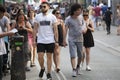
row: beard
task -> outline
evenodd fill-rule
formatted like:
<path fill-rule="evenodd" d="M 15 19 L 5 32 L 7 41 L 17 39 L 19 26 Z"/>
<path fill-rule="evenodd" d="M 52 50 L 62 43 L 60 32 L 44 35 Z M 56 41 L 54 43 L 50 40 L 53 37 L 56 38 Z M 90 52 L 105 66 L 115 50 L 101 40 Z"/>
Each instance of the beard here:
<path fill-rule="evenodd" d="M 42 10 L 42 13 L 47 13 L 48 10 Z"/>

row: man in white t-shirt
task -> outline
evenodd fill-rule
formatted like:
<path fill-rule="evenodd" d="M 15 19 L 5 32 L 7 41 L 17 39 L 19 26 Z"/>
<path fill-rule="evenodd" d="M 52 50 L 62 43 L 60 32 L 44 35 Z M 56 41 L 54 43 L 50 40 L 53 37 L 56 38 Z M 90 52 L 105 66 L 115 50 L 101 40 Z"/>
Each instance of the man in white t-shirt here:
<path fill-rule="evenodd" d="M 5 27 L 2 25 L 7 25 L 5 26 L 9 25 L 6 23 L 6 24 L 3 22 L 2 21 L 6 19 L 3 18 L 5 18 L 4 13 L 5 13 L 5 9 L 1 4 L 0 7 L 0 22 L 1 22 L 0 27 L 0 80 L 2 80 L 2 75 L 3 71 L 2 73 L 3 65 L 3 54 L 6 54 L 6 49 L 3 37 L 13 35 L 13 33 L 11 32 L 5 32 L 3 27 Z"/>
<path fill-rule="evenodd" d="M 50 72 L 51 74 L 52 59 L 52 54 L 54 51 L 55 45 L 58 45 L 58 32 L 56 24 L 57 20 L 55 16 L 48 11 L 50 7 L 49 3 L 45 2 L 44 1 L 41 5 L 41 9 L 42 13 L 40 13 L 35 17 L 34 30 L 33 32 L 34 36 L 34 47 L 36 43 L 36 33 L 37 35 L 37 46 L 38 58 L 40 65 L 41 69 L 39 75 L 40 78 L 42 78 L 45 71 L 44 60 L 44 55 L 46 52 L 47 58 L 47 79 L 52 79 Z"/>

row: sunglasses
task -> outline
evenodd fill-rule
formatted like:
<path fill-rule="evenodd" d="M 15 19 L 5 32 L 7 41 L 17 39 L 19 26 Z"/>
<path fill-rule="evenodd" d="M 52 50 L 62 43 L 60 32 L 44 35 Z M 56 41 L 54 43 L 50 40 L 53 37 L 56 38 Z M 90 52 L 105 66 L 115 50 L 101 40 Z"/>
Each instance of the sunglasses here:
<path fill-rule="evenodd" d="M 82 15 L 85 16 L 89 16 L 87 15 Z"/>
<path fill-rule="evenodd" d="M 56 12 L 56 14 L 60 14 L 60 12 Z"/>
<path fill-rule="evenodd" d="M 46 6 L 41 6 L 41 8 L 46 8 Z"/>

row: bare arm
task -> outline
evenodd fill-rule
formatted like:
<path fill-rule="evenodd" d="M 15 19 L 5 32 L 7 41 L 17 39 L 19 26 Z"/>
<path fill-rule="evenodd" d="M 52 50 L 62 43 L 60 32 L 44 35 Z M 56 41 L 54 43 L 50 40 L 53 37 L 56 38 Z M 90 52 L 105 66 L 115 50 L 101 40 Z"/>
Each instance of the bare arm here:
<path fill-rule="evenodd" d="M 36 39 L 38 27 L 38 23 L 35 22 L 34 24 L 33 33 L 33 45 L 35 48 L 36 44 Z"/>
<path fill-rule="evenodd" d="M 0 38 L 7 36 L 10 36 L 14 34 L 15 33 L 9 32 L 2 32 L 4 33 L 0 33 Z"/>
<path fill-rule="evenodd" d="M 68 30 L 68 26 L 65 26 L 65 41 L 66 39 Z"/>
<path fill-rule="evenodd" d="M 58 32 L 57 23 L 54 23 L 53 26 L 54 35 L 55 39 L 55 42 L 58 42 Z"/>
<path fill-rule="evenodd" d="M 26 28 L 25 28 L 28 32 L 33 33 L 33 30 L 30 23 L 28 21 L 26 24 Z"/>
<path fill-rule="evenodd" d="M 94 32 L 94 28 L 92 20 L 91 22 L 90 20 L 89 25 L 87 25 L 87 28 L 91 30 L 93 32 Z"/>
<path fill-rule="evenodd" d="M 63 34 L 63 44 L 65 47 L 67 43 L 66 42 L 66 30 L 64 22 L 62 20 L 62 24 Z"/>

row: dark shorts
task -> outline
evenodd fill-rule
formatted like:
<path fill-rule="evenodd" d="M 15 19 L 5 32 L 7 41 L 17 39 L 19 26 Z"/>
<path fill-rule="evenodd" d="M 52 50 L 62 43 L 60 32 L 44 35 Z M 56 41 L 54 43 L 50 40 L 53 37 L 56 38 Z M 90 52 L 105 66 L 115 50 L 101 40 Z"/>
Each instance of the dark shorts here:
<path fill-rule="evenodd" d="M 46 53 L 44 52 L 49 53 L 53 53 L 54 52 L 55 44 L 54 43 L 46 44 L 38 43 L 37 46 L 37 52 L 40 53 L 38 52 L 43 52 Z"/>

